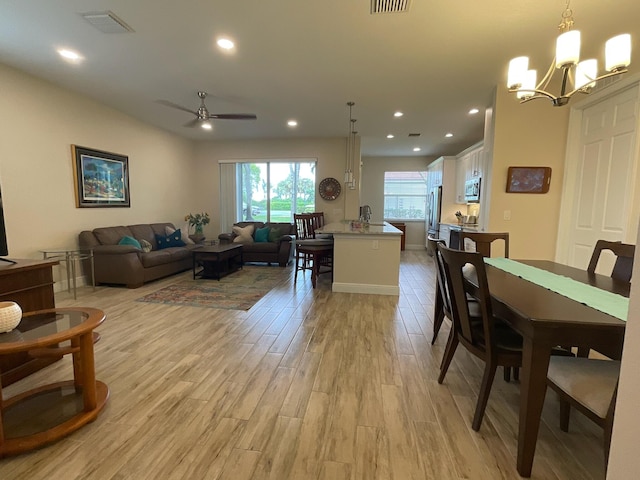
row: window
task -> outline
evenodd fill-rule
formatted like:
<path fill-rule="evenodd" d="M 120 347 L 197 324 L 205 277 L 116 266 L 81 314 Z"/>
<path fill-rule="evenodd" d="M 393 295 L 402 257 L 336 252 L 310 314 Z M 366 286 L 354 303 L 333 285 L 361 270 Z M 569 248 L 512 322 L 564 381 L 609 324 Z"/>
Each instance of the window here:
<path fill-rule="evenodd" d="M 427 191 L 427 174 L 425 170 L 424 172 L 385 172 L 384 183 L 384 218 L 391 220 L 424 220 L 425 218 Z"/>
<path fill-rule="evenodd" d="M 302 161 L 286 162 L 271 161 L 260 163 L 235 163 L 236 173 L 236 208 L 235 221 L 289 222 L 293 222 L 293 214 L 310 210 L 315 210 L 315 172 L 316 162 Z"/>

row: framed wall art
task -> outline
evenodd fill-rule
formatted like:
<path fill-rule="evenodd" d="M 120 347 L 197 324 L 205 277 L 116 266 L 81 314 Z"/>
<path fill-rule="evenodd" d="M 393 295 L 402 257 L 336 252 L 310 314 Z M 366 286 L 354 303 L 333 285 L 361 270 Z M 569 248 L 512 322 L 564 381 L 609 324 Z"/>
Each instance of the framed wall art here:
<path fill-rule="evenodd" d="M 130 207 L 128 157 L 123 155 L 72 145 L 72 153 L 74 164 L 74 176 L 76 207 L 81 208 L 87 207 L 91 208 L 98 207 Z"/>
<path fill-rule="evenodd" d="M 551 174 L 551 167 L 509 167 L 508 170 L 506 193 L 547 193 L 549 190 Z"/>

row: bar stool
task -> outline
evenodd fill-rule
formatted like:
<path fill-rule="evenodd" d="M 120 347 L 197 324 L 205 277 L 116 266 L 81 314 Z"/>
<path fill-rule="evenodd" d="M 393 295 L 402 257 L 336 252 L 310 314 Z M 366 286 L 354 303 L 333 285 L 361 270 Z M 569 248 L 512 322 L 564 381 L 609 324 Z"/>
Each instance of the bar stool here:
<path fill-rule="evenodd" d="M 312 286 L 315 290 L 317 283 L 317 277 L 323 273 L 333 273 L 332 263 L 333 259 L 333 241 L 329 240 L 303 240 L 296 243 L 296 269 L 293 282 L 297 281 L 297 275 L 299 270 L 311 270 L 311 276 Z M 303 260 L 301 266 L 299 260 Z"/>

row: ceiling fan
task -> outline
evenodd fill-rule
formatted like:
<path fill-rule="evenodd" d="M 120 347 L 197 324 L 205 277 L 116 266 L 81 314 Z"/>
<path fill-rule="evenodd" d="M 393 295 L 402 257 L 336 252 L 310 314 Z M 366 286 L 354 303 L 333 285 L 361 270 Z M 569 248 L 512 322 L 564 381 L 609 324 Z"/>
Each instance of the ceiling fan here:
<path fill-rule="evenodd" d="M 211 119 L 242 120 L 254 120 L 258 118 L 255 114 L 235 113 L 220 114 L 210 113 L 205 104 L 205 99 L 208 93 L 200 90 L 197 94 L 201 101 L 200 107 L 196 110 L 192 110 L 182 106 L 166 100 L 157 100 L 158 103 L 190 113 L 197 117 L 183 125 L 186 127 L 194 127 L 198 125 L 204 126 Z"/>

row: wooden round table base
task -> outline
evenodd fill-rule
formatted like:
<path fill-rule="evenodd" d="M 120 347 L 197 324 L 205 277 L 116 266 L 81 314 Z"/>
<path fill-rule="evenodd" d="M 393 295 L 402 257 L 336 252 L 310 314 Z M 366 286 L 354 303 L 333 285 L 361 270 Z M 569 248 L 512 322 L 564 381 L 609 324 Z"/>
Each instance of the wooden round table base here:
<path fill-rule="evenodd" d="M 96 407 L 88 411 L 84 409 L 82 386 L 76 387 L 74 381 L 66 381 L 40 387 L 20 394 L 5 402 L 2 409 L 4 441 L 0 443 L 0 458 L 18 454 L 38 448 L 63 438 L 88 423 L 94 421 L 107 402 L 109 395 L 109 390 L 106 384 L 100 381 L 96 381 Z M 63 409 L 65 414 L 60 414 Z"/>

